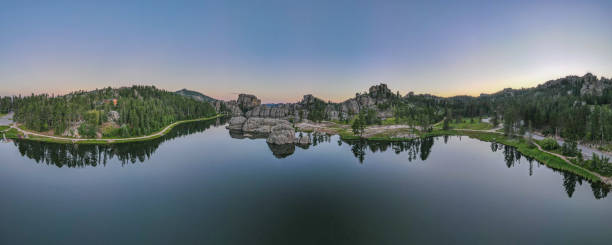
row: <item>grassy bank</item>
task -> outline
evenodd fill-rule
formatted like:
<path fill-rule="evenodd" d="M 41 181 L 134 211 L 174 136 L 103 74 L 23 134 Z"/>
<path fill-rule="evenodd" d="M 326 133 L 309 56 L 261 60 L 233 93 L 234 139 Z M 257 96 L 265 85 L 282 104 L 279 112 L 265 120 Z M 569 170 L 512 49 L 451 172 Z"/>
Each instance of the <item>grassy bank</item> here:
<path fill-rule="evenodd" d="M 558 157 L 541 151 L 535 146 L 529 144 L 525 138 L 509 138 L 499 134 L 493 133 L 471 132 L 465 131 L 460 134 L 484 141 L 500 143 L 506 145 L 515 147 L 520 152 L 524 155 L 531 157 L 543 163 L 552 168 L 570 172 L 581 176 L 591 181 L 601 181 L 600 178 L 583 168 L 569 164 L 564 160 Z"/>
<path fill-rule="evenodd" d="M 530 145 L 525 138 L 509 138 L 499 133 L 458 130 L 435 130 L 431 132 L 420 133 L 418 137 L 423 138 L 430 137 L 451 135 L 466 136 L 483 141 L 498 143 L 514 147 L 522 154 L 537 160 L 554 169 L 571 172 L 591 181 L 597 182 L 601 181 L 600 178 L 584 168 L 572 165 L 558 157 L 539 150 L 535 145 Z M 402 141 L 413 140 L 409 138 L 402 138 L 386 137 L 369 137 L 364 139 L 372 141 Z M 342 140 L 352 140 L 359 139 L 362 138 L 348 131 L 338 133 Z"/>
<path fill-rule="evenodd" d="M 86 144 L 106 144 L 125 143 L 145 141 L 152 140 L 163 136 L 172 130 L 176 126 L 180 124 L 192 122 L 202 121 L 215 119 L 224 116 L 223 114 L 218 114 L 212 117 L 200 118 L 196 119 L 184 120 L 173 123 L 161 130 L 157 132 L 150 135 L 146 136 L 123 138 L 89 139 L 74 139 L 66 137 L 65 139 L 61 139 L 41 136 L 33 135 L 29 135 L 29 137 L 24 139 L 44 142 L 57 143 L 63 143 Z M 7 138 L 18 138 L 23 135 L 15 129 L 10 129 L 9 132 L 12 130 L 16 131 L 9 135 L 7 132 Z"/>

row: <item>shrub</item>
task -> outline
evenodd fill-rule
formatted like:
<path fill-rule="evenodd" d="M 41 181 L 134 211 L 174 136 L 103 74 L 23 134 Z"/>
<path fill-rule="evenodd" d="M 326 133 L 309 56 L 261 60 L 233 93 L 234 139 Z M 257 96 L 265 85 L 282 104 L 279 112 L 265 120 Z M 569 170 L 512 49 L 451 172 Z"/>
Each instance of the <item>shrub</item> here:
<path fill-rule="evenodd" d="M 559 145 L 556 140 L 549 138 L 543 139 L 545 140 L 540 141 L 540 145 L 541 145 L 543 149 L 548 150 L 555 150 L 559 148 Z"/>

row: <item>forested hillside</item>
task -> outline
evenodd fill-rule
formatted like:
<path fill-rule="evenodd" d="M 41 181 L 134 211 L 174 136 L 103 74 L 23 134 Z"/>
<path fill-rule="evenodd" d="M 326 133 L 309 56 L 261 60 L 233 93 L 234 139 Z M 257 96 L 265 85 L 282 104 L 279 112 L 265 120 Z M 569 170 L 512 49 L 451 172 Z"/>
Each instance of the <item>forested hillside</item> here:
<path fill-rule="evenodd" d="M 146 135 L 157 131 L 175 121 L 205 117 L 215 115 L 215 110 L 209 103 L 199 101 L 171 92 L 158 89 L 153 86 L 134 86 L 118 88 L 108 88 L 91 91 L 80 91 L 61 96 L 51 96 L 47 94 L 1 98 L 0 110 L 7 111 L 11 110 L 15 111 L 14 120 L 31 130 L 43 132 L 51 131 L 56 135 L 94 137 L 124 137 Z"/>
<path fill-rule="evenodd" d="M 515 133 L 522 130 L 536 130 L 546 134 L 560 136 L 567 139 L 602 143 L 612 141 L 612 81 L 605 78 L 599 79 L 589 73 L 582 77 L 570 76 L 560 79 L 549 81 L 535 88 L 523 89 L 507 89 L 492 95 L 485 95 L 481 96 L 473 101 L 484 103 L 504 124 L 506 133 Z"/>
<path fill-rule="evenodd" d="M 568 76 L 564 78 L 549 81 L 533 88 L 511 89 L 506 89 L 493 94 L 483 94 L 477 97 L 467 96 L 457 96 L 446 98 L 425 94 L 416 95 L 412 93 L 400 97 L 386 89 L 386 86 L 373 86 L 378 93 L 374 95 L 372 91 L 356 95 L 355 99 L 348 100 L 358 101 L 362 110 L 358 113 L 349 113 L 348 118 L 361 118 L 360 123 L 364 122 L 365 115 L 375 115 L 380 118 L 367 120 L 366 124 L 381 123 L 381 119 L 390 118 L 388 111 L 393 110 L 394 123 L 419 125 L 424 129 L 429 130 L 432 123 L 440 121 L 445 117 L 451 120 L 459 121 L 463 118 L 491 117 L 494 124 L 503 124 L 505 133 L 509 135 L 531 131 L 537 131 L 546 135 L 562 137 L 571 141 L 580 141 L 601 144 L 612 142 L 612 80 L 605 78 L 598 78 L 590 73 L 583 76 Z M 331 108 L 336 108 L 348 102 L 337 104 L 330 103 Z M 376 110 L 378 113 L 369 113 L 369 110 Z M 369 103 L 362 103 L 365 97 Z M 380 89 L 385 91 L 381 96 Z"/>
<path fill-rule="evenodd" d="M 494 125 L 503 123 L 505 133 L 511 135 L 534 130 L 547 135 L 559 136 L 569 140 L 605 144 L 612 142 L 612 80 L 605 78 L 598 78 L 590 73 L 581 77 L 571 76 L 549 81 L 534 88 L 508 89 L 492 94 L 483 94 L 477 97 L 467 96 L 458 96 L 446 98 L 425 94 L 416 95 L 412 93 L 402 96 L 397 92 L 393 92 L 384 84 L 372 86 L 367 92 L 356 93 L 355 97 L 340 103 L 327 102 L 307 94 L 300 103 L 279 105 L 269 108 L 264 105 L 252 104 L 254 96 L 246 102 L 246 95 L 233 102 L 217 102 L 222 110 L 242 114 L 244 105 L 253 110 L 245 115 L 265 117 L 271 115 L 299 120 L 307 119 L 313 121 L 329 120 L 348 123 L 357 121 L 359 127 L 374 124 L 408 124 L 431 130 L 433 124 L 445 118 L 459 122 L 462 118 L 491 117 Z M 107 88 L 88 92 L 82 91 L 62 96 L 36 95 L 24 97 L 5 97 L 0 100 L 0 113 L 15 111 L 15 120 L 30 129 L 38 131 L 48 131 L 53 130 L 54 134 L 74 135 L 75 129 L 84 136 L 132 136 L 152 133 L 174 121 L 214 115 L 215 111 L 205 96 L 193 91 L 183 90 L 173 93 L 146 86 L 135 86 L 127 88 Z M 202 99 L 195 101 L 194 96 Z"/>

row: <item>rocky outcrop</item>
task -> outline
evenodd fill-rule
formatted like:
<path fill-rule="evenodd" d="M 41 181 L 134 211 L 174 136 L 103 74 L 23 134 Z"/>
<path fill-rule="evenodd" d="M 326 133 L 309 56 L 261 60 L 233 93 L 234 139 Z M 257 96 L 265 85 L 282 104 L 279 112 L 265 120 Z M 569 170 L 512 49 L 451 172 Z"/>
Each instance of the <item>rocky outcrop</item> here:
<path fill-rule="evenodd" d="M 588 73 L 581 77 L 579 76 L 567 76 L 563 78 L 548 81 L 543 84 L 537 86 L 536 90 L 548 92 L 553 91 L 558 94 L 570 94 L 574 93 L 579 90 L 580 95 L 588 95 L 601 96 L 606 88 L 612 87 L 612 80 L 602 77 L 598 79 L 597 76 Z M 520 91 L 518 90 L 507 89 L 513 91 Z"/>
<path fill-rule="evenodd" d="M 242 128 L 247 119 L 245 117 L 241 116 L 236 116 L 238 117 L 233 117 L 229 120 L 229 124 L 227 128 L 231 130 L 242 130 Z"/>
<path fill-rule="evenodd" d="M 260 134 L 267 134 L 271 133 L 272 127 L 282 124 L 286 125 L 291 127 L 291 124 L 286 120 L 269 118 L 249 117 L 244 123 L 241 130 L 244 132 L 250 132 Z"/>
<path fill-rule="evenodd" d="M 243 114 L 242 110 L 238 105 L 236 101 L 227 101 L 229 102 L 224 102 L 224 105 L 227 111 L 228 112 L 233 116 L 242 116 Z"/>
<path fill-rule="evenodd" d="M 301 144 L 303 145 L 310 144 L 311 141 L 309 136 L 305 136 L 295 137 L 295 129 L 289 121 L 281 119 L 269 118 L 251 117 L 247 118 L 242 116 L 238 116 L 230 118 L 229 124 L 227 128 L 234 131 L 239 131 L 243 133 L 248 133 L 260 136 L 267 135 L 267 142 L 271 144 Z"/>
<path fill-rule="evenodd" d="M 271 131 L 269 136 L 266 141 L 271 144 L 292 144 L 296 141 L 294 128 L 290 125 L 284 124 L 279 124 L 272 127 L 271 126 Z"/>
<path fill-rule="evenodd" d="M 348 119 L 353 115 L 355 115 L 364 110 L 372 109 L 377 111 L 379 117 L 384 118 L 393 117 L 393 112 L 389 105 L 394 96 L 393 92 L 389 89 L 386 84 L 381 83 L 381 84 L 370 87 L 368 93 L 361 94 L 357 94 L 355 98 L 352 98 L 341 103 L 334 109 L 330 108 L 326 110 L 327 117 L 332 120 L 343 120 Z"/>
<path fill-rule="evenodd" d="M 369 96 L 373 98 L 383 99 L 384 98 L 391 98 L 389 97 L 393 96 L 393 92 L 388 88 L 386 84 L 380 83 L 379 85 L 375 85 L 370 87 L 369 90 Z"/>
<path fill-rule="evenodd" d="M 116 111 L 109 111 L 107 116 L 108 120 L 114 122 L 118 122 L 118 121 L 120 118 L 120 116 L 118 112 Z"/>
<path fill-rule="evenodd" d="M 252 109 L 260 105 L 261 101 L 254 95 L 246 94 L 239 94 L 238 100 L 236 101 L 239 108 L 243 110 L 243 111 L 247 111 Z"/>
<path fill-rule="evenodd" d="M 293 113 L 294 107 L 288 104 L 283 104 L 275 107 L 271 107 L 266 105 L 260 105 L 246 112 L 245 114 L 247 117 L 251 117 L 274 118 L 286 118 L 291 117 Z"/>
<path fill-rule="evenodd" d="M 609 87 L 612 87 L 612 81 L 608 79 L 602 77 L 601 79 L 597 79 L 597 77 L 589 73 L 582 77 L 584 81 L 580 90 L 581 95 L 589 95 L 600 96 L 602 95 L 604 90 Z"/>

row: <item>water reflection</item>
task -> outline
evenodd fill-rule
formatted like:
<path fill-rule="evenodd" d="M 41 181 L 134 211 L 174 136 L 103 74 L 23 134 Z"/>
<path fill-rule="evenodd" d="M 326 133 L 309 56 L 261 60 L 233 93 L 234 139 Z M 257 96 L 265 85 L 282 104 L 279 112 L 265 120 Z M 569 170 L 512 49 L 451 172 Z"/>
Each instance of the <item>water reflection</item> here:
<path fill-rule="evenodd" d="M 116 158 L 122 165 L 146 162 L 150 158 L 162 143 L 180 137 L 204 131 L 213 126 L 223 126 L 227 120 L 221 118 L 214 121 L 204 121 L 178 125 L 165 136 L 149 141 L 107 145 L 83 145 L 48 143 L 23 140 L 17 140 L 13 142 L 22 156 L 32 159 L 38 163 L 72 168 L 90 166 L 106 165 L 109 160 Z M 268 148 L 275 157 L 280 159 L 288 157 L 295 153 L 297 147 L 310 150 L 319 146 L 337 144 L 338 146 L 347 145 L 355 158 L 363 164 L 368 154 L 391 151 L 396 154 L 401 154 L 409 162 L 416 160 L 426 161 L 432 153 L 432 148 L 435 142 L 442 140 L 446 144 L 449 140 L 449 136 L 434 138 L 416 139 L 408 141 L 394 142 L 371 141 L 365 140 L 338 140 L 332 143 L 332 136 L 319 133 L 312 133 L 307 135 L 312 139 L 312 145 L 278 145 L 268 144 Z M 577 175 L 568 172 L 551 169 L 562 176 L 562 186 L 570 199 L 573 196 L 577 186 L 581 186 L 588 183 L 591 188 L 596 199 L 605 198 L 610 191 L 610 187 L 599 183 L 593 183 Z M 528 164 L 528 176 L 533 175 L 534 165 L 539 168 L 542 164 L 530 157 L 521 154 L 516 148 L 496 143 L 490 143 L 491 151 L 503 154 L 504 163 L 507 168 L 517 167 L 521 164 Z M 236 139 L 258 139 L 265 136 L 229 131 L 230 137 Z"/>
<path fill-rule="evenodd" d="M 291 155 L 295 152 L 296 147 L 304 149 L 308 149 L 311 147 L 315 147 L 321 143 L 327 142 L 327 143 L 331 142 L 331 135 L 326 134 L 322 133 L 300 133 L 299 137 L 303 135 L 300 134 L 304 134 L 311 138 L 312 144 L 308 145 L 294 144 L 287 144 L 281 145 L 271 144 L 267 143 L 270 150 L 275 157 L 279 159 L 285 158 Z M 267 138 L 267 135 L 263 134 L 244 133 L 244 132 L 232 130 L 228 130 L 230 137 L 236 139 L 263 139 Z"/>
<path fill-rule="evenodd" d="M 408 161 L 410 162 L 418 158 L 419 159 L 425 161 L 431 153 L 431 149 L 435 141 L 434 137 L 422 139 L 415 139 L 410 141 L 394 142 L 369 141 L 365 140 L 352 140 L 348 141 L 342 140 L 338 140 L 338 145 L 345 143 L 350 145 L 353 154 L 362 164 L 368 151 L 372 153 L 380 152 L 384 152 L 391 149 L 395 154 L 405 153 Z M 563 181 L 562 185 L 570 199 L 572 197 L 577 185 L 582 185 L 583 183 L 589 183 L 596 199 L 605 198 L 610 191 L 610 187 L 600 182 L 594 183 L 587 180 L 577 175 L 567 172 L 550 168 L 552 171 L 560 173 L 563 177 Z M 514 147 L 496 143 L 491 143 L 491 151 L 496 152 L 501 151 L 504 157 L 505 165 L 509 168 L 517 166 L 521 164 L 523 159 L 529 164 L 528 172 L 529 176 L 533 176 L 533 167 L 535 163 L 539 167 L 545 165 L 530 157 L 522 154 Z M 443 136 L 442 138 L 445 144 L 449 141 L 449 136 Z M 455 136 L 460 138 L 462 136 Z"/>
<path fill-rule="evenodd" d="M 226 123 L 226 119 L 222 118 L 217 118 L 216 120 L 212 120 L 189 123 L 177 125 L 167 134 L 163 136 L 149 141 L 101 145 L 69 144 L 49 143 L 25 140 L 15 140 L 13 142 L 18 149 L 21 155 L 34 160 L 38 163 L 44 163 L 48 165 L 54 165 L 61 168 L 65 166 L 70 168 L 79 167 L 105 165 L 109 159 L 117 158 L 122 164 L 143 162 L 150 158 L 162 143 L 176 138 L 204 131 L 212 126 L 220 126 Z"/>
<path fill-rule="evenodd" d="M 408 162 L 417 159 L 417 157 L 423 161 L 427 159 L 431 152 L 431 149 L 434 143 L 434 138 L 425 138 L 423 139 L 416 139 L 408 141 L 387 142 L 383 141 L 354 140 L 339 140 L 338 144 L 341 145 L 343 142 L 350 145 L 353 155 L 358 159 L 360 163 L 363 163 L 366 153 L 366 149 L 373 153 L 378 152 L 384 152 L 388 150 L 393 150 L 396 155 L 406 151 Z"/>
<path fill-rule="evenodd" d="M 610 191 L 610 187 L 600 182 L 595 183 L 589 182 L 584 178 L 580 176 L 564 171 L 550 168 L 552 171 L 561 173 L 563 177 L 563 182 L 562 184 L 569 198 L 572 197 L 577 185 L 581 185 L 585 182 L 590 184 L 595 198 L 598 199 L 605 198 Z M 541 163 L 528 156 L 522 155 L 516 148 L 497 143 L 491 143 L 491 150 L 495 152 L 501 149 L 504 156 L 505 161 L 508 168 L 521 164 L 521 159 L 524 158 L 526 159 L 529 165 L 529 176 L 533 175 L 533 168 L 534 162 L 539 168 L 542 164 Z"/>

